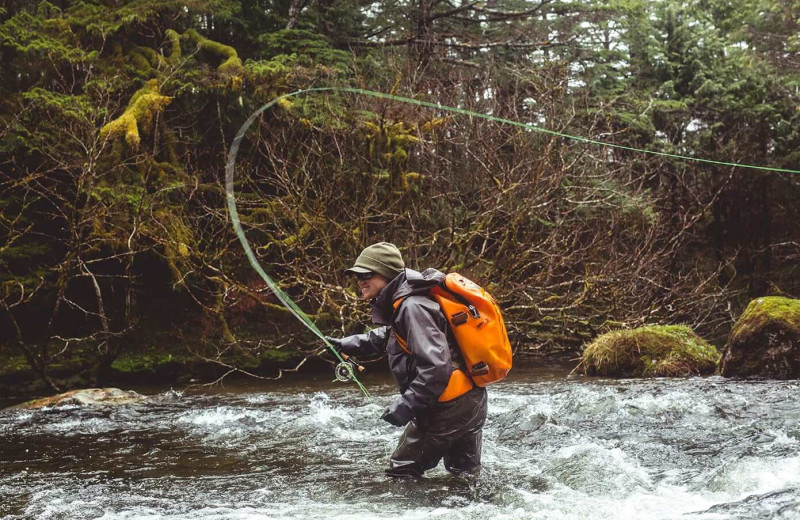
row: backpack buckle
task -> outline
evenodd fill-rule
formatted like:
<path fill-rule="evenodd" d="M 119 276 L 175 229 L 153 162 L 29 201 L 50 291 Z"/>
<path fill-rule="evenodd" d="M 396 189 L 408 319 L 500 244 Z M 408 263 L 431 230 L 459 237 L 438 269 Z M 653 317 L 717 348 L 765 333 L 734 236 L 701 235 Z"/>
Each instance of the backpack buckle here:
<path fill-rule="evenodd" d="M 472 376 L 476 376 L 485 375 L 489 373 L 489 367 L 485 362 L 480 362 L 472 366 L 470 372 Z"/>

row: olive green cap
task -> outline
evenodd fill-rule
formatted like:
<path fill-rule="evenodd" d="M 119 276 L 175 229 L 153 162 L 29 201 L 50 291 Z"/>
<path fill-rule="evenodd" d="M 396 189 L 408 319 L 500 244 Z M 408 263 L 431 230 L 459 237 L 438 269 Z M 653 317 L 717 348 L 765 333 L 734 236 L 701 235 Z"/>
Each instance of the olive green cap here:
<path fill-rule="evenodd" d="M 401 253 L 395 245 L 387 242 L 379 242 L 365 248 L 358 257 L 353 266 L 345 271 L 346 274 L 350 274 L 372 272 L 379 274 L 390 280 L 391 280 L 401 273 L 405 267 Z"/>

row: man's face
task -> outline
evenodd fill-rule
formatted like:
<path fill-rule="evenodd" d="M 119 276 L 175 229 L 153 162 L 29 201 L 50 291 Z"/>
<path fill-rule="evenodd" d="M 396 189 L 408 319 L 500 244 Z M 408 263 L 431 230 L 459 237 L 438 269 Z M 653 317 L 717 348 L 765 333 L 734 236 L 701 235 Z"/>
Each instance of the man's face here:
<path fill-rule="evenodd" d="M 380 274 L 374 273 L 370 273 L 365 275 L 358 275 L 357 278 L 358 286 L 361 292 L 362 299 L 369 300 L 375 298 L 386 285 L 388 285 L 389 280 Z"/>

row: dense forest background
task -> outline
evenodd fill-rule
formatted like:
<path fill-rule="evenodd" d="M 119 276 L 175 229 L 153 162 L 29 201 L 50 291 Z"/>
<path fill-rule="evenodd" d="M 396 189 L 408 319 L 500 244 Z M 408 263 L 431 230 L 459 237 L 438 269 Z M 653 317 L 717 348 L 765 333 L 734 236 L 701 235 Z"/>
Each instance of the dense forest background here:
<path fill-rule="evenodd" d="M 322 353 L 321 345 L 284 311 L 248 264 L 232 230 L 225 207 L 224 166 L 233 135 L 252 112 L 278 95 L 310 87 L 357 87 L 463 108 L 608 143 L 722 161 L 800 170 L 800 0 L 644 0 L 580 1 L 148 0 L 6 1 L 0 11 L 0 352 L 4 372 L 27 369 L 53 389 L 106 379 L 112 372 L 193 358 L 257 374 L 269 359 L 295 365 Z M 517 355 L 572 356 L 600 332 L 652 323 L 685 323 L 721 347 L 732 323 L 751 298 L 764 295 L 800 296 L 800 179 L 799 175 L 700 163 L 605 147 L 430 109 L 340 92 L 292 96 L 265 113 L 246 135 L 236 166 L 237 205 L 259 260 L 321 328 L 333 335 L 360 332 L 368 321 L 366 307 L 342 272 L 366 244 L 385 239 L 399 245 L 410 267 L 459 271 L 487 287 L 502 303 Z"/>

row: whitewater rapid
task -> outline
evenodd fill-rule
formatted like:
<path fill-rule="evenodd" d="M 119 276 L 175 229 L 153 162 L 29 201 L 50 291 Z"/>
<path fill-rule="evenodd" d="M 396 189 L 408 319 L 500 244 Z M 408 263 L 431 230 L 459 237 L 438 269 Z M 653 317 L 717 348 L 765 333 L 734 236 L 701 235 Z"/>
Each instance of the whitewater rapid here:
<path fill-rule="evenodd" d="M 393 387 L 382 379 L 367 383 L 376 398 L 369 402 L 351 386 L 323 381 L 315 384 L 221 389 L 194 394 L 171 391 L 154 393 L 144 403 L 116 408 L 87 409 L 69 406 L 30 411 L 8 410 L 0 412 L 0 519 L 160 519 L 224 520 L 279 519 L 446 519 L 637 520 L 800 519 L 800 383 L 780 381 L 736 381 L 714 378 L 638 380 L 610 380 L 522 375 L 490 388 L 481 477 L 475 482 L 450 476 L 440 465 L 421 481 L 391 481 L 382 472 L 401 432 L 378 419 L 383 408 L 393 397 Z"/>

